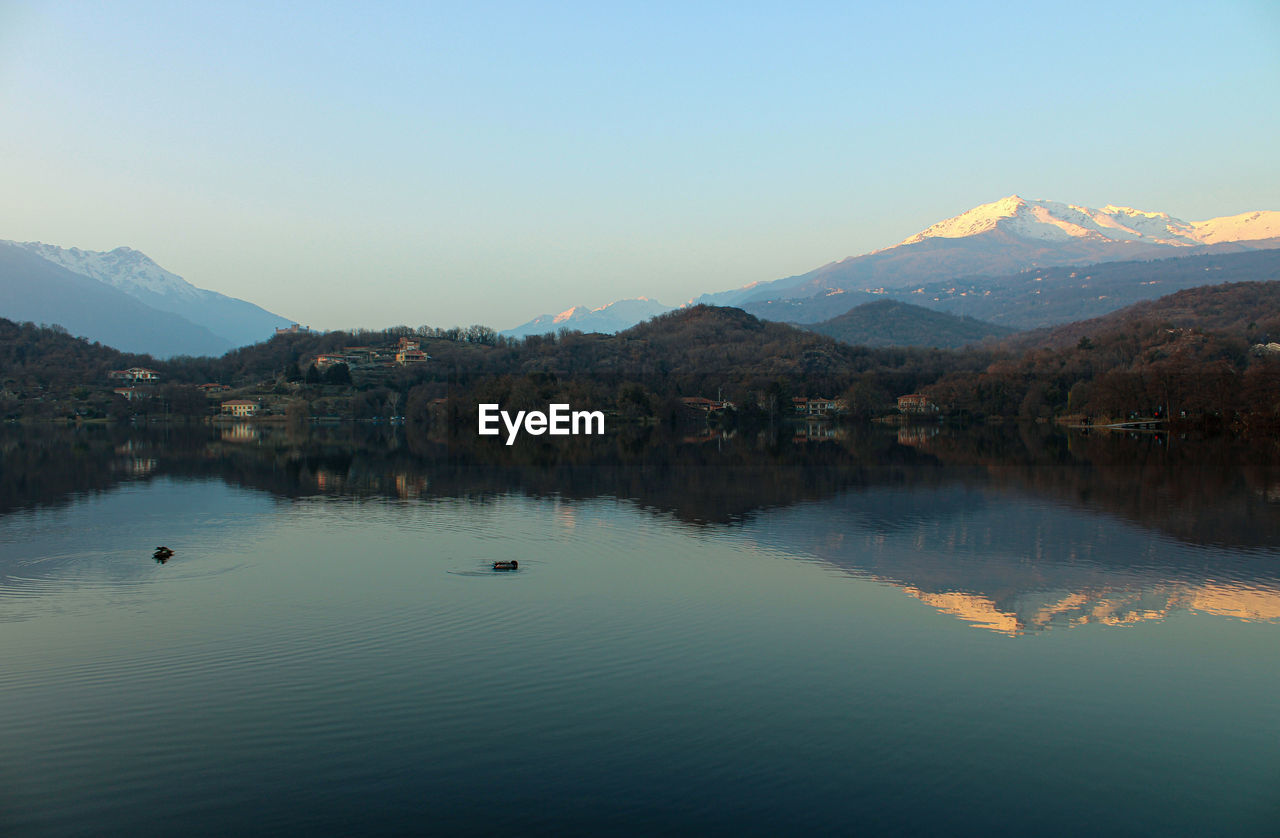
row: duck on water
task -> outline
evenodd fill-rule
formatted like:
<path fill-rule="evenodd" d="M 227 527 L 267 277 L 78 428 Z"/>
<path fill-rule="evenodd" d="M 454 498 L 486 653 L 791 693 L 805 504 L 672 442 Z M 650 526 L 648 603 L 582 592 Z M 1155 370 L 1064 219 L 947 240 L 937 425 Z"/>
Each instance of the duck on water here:
<path fill-rule="evenodd" d="M 518 569 L 518 560 L 510 560 L 508 561 L 495 561 L 492 565 L 494 571 L 513 571 Z"/>

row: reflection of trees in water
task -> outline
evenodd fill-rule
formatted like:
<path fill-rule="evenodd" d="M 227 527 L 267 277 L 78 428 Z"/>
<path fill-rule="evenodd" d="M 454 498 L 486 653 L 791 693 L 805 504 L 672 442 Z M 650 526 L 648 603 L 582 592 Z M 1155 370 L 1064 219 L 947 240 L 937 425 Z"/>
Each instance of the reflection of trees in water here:
<path fill-rule="evenodd" d="M 755 522 L 751 533 L 759 543 L 787 554 L 812 557 L 850 574 L 892 585 L 933 608 L 988 630 L 1014 635 L 1086 623 L 1120 625 L 1165 618 L 1172 611 L 1194 611 L 1251 620 L 1280 620 L 1280 569 L 1275 551 L 1205 547 L 1180 542 L 1113 516 L 1050 500 L 1035 493 L 1011 492 L 990 483 L 946 484 L 926 491 L 880 487 L 863 493 L 846 493 L 824 504 L 774 511 Z"/>
<path fill-rule="evenodd" d="M 637 427 L 606 437 L 525 441 L 510 448 L 492 440 L 431 438 L 384 426 L 280 427 L 258 425 L 252 434 L 227 434 L 216 428 L 148 429 L 120 427 L 4 429 L 0 432 L 0 513 L 35 505 L 64 504 L 83 494 L 159 477 L 218 480 L 290 499 L 322 495 L 411 501 L 458 497 L 483 502 L 513 492 L 572 500 L 611 497 L 699 526 L 740 526 L 759 543 L 890 584 L 927 605 L 980 628 L 1012 635 L 1087 623 L 1116 625 L 1161 619 L 1178 609 L 1246 619 L 1280 619 L 1280 569 L 1275 566 L 1280 534 L 1280 456 L 1275 448 L 1225 438 L 1191 439 L 1115 434 L 1069 435 L 1043 427 L 985 428 L 963 433 L 857 426 L 836 440 L 796 440 L 790 427 L 775 433 L 692 434 Z"/>
<path fill-rule="evenodd" d="M 1280 446 L 1275 440 L 1104 432 L 1064 434 L 1023 426 L 1015 443 L 1007 438 L 985 440 L 979 435 L 939 435 L 915 444 L 922 453 L 931 453 L 947 464 L 982 467 L 986 481 L 995 488 L 1034 493 L 1064 504 L 1103 511 L 1158 530 L 1191 544 L 1273 548 L 1280 544 Z"/>
<path fill-rule="evenodd" d="M 1006 495 L 1030 494 L 1077 508 L 1105 511 L 1191 543 L 1270 548 L 1280 543 L 1280 449 L 1275 445 L 1221 438 L 1201 439 L 1066 433 L 1042 426 L 988 427 L 966 432 L 914 433 L 874 426 L 854 426 L 838 439 L 795 442 L 792 430 L 696 436 L 650 427 L 633 427 L 605 437 L 523 438 L 510 448 L 495 439 L 467 436 L 434 438 L 396 427 L 345 424 L 337 426 L 255 426 L 255 434 L 227 436 L 214 428 L 6 428 L 0 431 L 0 513 L 33 505 L 66 503 L 80 492 L 108 490 L 122 482 L 157 477 L 214 477 L 288 498 L 325 494 L 406 499 L 441 497 L 489 498 L 511 492 L 576 499 L 615 496 L 694 524 L 731 524 L 760 511 L 880 488 L 914 491 L 949 486 L 973 487 Z"/>

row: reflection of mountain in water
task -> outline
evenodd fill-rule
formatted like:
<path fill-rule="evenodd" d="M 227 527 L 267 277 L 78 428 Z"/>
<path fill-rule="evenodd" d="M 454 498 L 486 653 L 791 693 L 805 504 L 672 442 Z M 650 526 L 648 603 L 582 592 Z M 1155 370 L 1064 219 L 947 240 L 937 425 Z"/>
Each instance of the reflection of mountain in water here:
<path fill-rule="evenodd" d="M 930 606 L 982 627 L 1012 635 L 1083 623 L 1124 624 L 1159 618 L 1179 609 L 1255 620 L 1280 618 L 1280 455 L 1229 439 L 1199 440 L 989 430 L 961 436 L 929 429 L 846 428 L 832 440 L 793 441 L 794 433 L 672 436 L 651 429 L 607 437 L 513 446 L 478 444 L 475 439 L 424 439 L 389 428 L 285 429 L 249 425 L 224 429 L 6 429 L 0 437 L 0 512 L 65 502 L 135 481 L 213 479 L 287 498 L 327 495 L 421 502 L 439 498 L 466 498 L 480 503 L 513 492 L 562 502 L 610 496 L 699 527 L 735 527 L 770 548 L 817 558 L 843 570 L 892 584 Z"/>
<path fill-rule="evenodd" d="M 977 627 L 1012 636 L 1053 627 L 1097 623 L 1116 626 L 1163 619 L 1175 610 L 1193 611 L 1251 621 L 1280 621 L 1280 586 L 1246 585 L 1225 586 L 1206 582 L 1203 586 L 1171 585 L 1132 589 L 1110 587 L 1084 591 L 1055 591 L 1027 592 L 1012 602 L 998 602 L 984 595 L 959 592 L 929 593 L 907 586 L 902 590 L 939 611 L 955 616 Z"/>
<path fill-rule="evenodd" d="M 1119 625 L 1161 618 L 1178 609 L 1252 620 L 1280 620 L 1280 551 L 1189 544 L 1117 518 L 1000 487 L 966 485 L 850 492 L 830 501 L 764 514 L 749 525 L 762 545 L 784 552 L 810 556 L 848 572 L 893 585 L 930 606 L 984 629 L 1014 635 L 1056 627 L 1092 623 Z"/>

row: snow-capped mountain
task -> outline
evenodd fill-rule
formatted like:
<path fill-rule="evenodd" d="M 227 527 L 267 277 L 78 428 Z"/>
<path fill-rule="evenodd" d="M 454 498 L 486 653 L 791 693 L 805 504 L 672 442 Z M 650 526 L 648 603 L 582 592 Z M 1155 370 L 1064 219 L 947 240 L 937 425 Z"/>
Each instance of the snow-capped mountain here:
<path fill-rule="evenodd" d="M 869 299 L 944 280 L 984 276 L 1006 277 L 1033 268 L 1180 257 L 1194 254 L 1280 248 L 1280 211 L 1258 211 L 1190 223 L 1163 213 L 1112 205 L 1098 209 L 1047 200 L 1030 200 L 1014 195 L 976 207 L 932 226 L 890 247 L 825 265 L 804 274 L 703 295 L 685 303 L 737 306 L 766 319 L 811 323 L 834 317 Z M 557 315 L 545 315 L 503 334 L 516 336 L 568 328 L 598 331 L 619 331 L 659 312 L 636 312 L 634 317 L 623 317 L 622 302 L 592 310 L 576 307 Z M 594 315 L 614 309 L 608 318 Z"/>
<path fill-rule="evenodd" d="M 226 341 L 227 348 L 255 343 L 270 338 L 275 328 L 289 325 L 290 321 L 243 300 L 198 288 L 177 275 L 163 268 L 141 252 L 124 246 L 107 252 L 67 248 L 36 242 L 6 242 L 70 272 L 95 280 L 120 292 L 157 311 L 181 317 Z M 172 348 L 159 354 L 182 353 L 182 348 Z"/>
<path fill-rule="evenodd" d="M 653 299 L 641 297 L 619 301 L 593 309 L 583 306 L 575 306 L 556 315 L 545 314 L 517 327 L 501 332 L 505 337 L 520 337 L 557 332 L 561 329 L 570 329 L 575 331 L 612 333 L 625 329 L 642 321 L 673 309 Z"/>
<path fill-rule="evenodd" d="M 927 283 L 965 277 L 1007 275 L 1034 268 L 1175 257 L 1219 250 L 1234 251 L 1280 247 L 1280 212 L 1260 211 L 1190 223 L 1165 214 L 1111 205 L 1097 209 L 1051 201 L 1028 200 L 1015 195 L 972 209 L 934 225 L 891 247 L 831 263 L 804 274 L 701 296 L 691 302 L 738 306 L 767 317 L 767 311 L 805 312 L 800 322 L 813 322 L 843 313 L 841 292 L 889 292 Z"/>
<path fill-rule="evenodd" d="M 10 243 L 0 242 L 0 316 L 11 320 L 60 325 L 72 334 L 100 342 L 125 352 L 144 353 L 162 357 L 178 354 L 199 355 L 221 355 L 232 347 L 229 341 L 180 316 L 157 310 L 112 286 L 42 258 L 32 251 Z"/>
<path fill-rule="evenodd" d="M 71 271 L 101 281 L 135 297 L 142 293 L 194 300 L 201 298 L 201 291 L 177 275 L 162 268 L 144 254 L 127 247 L 120 247 L 108 252 L 82 250 L 78 248 L 64 248 L 39 242 L 13 243 Z"/>
<path fill-rule="evenodd" d="M 1001 229 L 1021 239 L 1045 241 L 1064 241 L 1070 239 L 1141 242 L 1173 246 L 1187 246 L 1268 238 L 1280 236 L 1280 212 L 1256 212 L 1198 222 L 1186 222 L 1163 213 L 1110 205 L 1097 209 L 1044 200 L 1029 200 L 1013 195 L 993 203 L 982 205 L 934 225 L 899 243 L 897 247 L 918 243 L 930 238 L 963 238 Z"/>

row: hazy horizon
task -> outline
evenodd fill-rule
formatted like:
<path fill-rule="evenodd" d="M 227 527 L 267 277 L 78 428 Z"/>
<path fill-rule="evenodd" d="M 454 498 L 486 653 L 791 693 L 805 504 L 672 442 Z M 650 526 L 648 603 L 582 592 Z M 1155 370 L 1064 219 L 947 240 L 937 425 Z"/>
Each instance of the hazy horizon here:
<path fill-rule="evenodd" d="M 11 197 L 0 220 L 0 238 L 98 250 L 131 246 L 198 286 L 241 298 L 318 328 L 482 322 L 505 329 L 541 314 L 644 295 L 674 306 L 700 294 L 800 273 L 829 262 L 891 245 L 943 219 L 1010 194 L 1097 206 L 1123 204 L 1194 220 L 1275 208 L 1280 169 L 1270 146 L 1280 118 L 1268 107 L 1280 80 L 1280 11 L 1253 1 L 1212 9 L 1190 4 L 1080 5 L 1071 11 L 989 5 L 865 11 L 824 4 L 803 9 L 669 6 L 618 9 L 579 5 L 548 11 L 509 5 L 307 9 L 308 15 L 235 3 L 193 9 L 141 2 L 102 7 L 0 3 L 0 112 L 15 130 L 0 138 L 0 183 Z"/>

